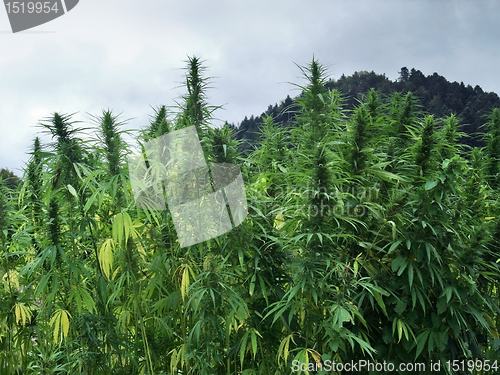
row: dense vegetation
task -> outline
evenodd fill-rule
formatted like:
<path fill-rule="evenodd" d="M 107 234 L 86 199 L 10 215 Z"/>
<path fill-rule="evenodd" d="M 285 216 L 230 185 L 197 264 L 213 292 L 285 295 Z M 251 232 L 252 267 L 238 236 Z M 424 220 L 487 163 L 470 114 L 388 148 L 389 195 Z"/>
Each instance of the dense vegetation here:
<path fill-rule="evenodd" d="M 455 116 L 417 116 L 415 94 L 394 94 L 386 100 L 375 89 L 368 90 L 352 110 L 345 109 L 343 93 L 329 87 L 325 69 L 315 60 L 301 70 L 304 75 L 303 92 L 287 113 L 293 126 L 283 127 L 271 116 L 263 117 L 259 147 L 242 158 L 234 129 L 210 127 L 213 108 L 207 102 L 206 90 L 209 80 L 199 59 L 190 58 L 186 66 L 186 95 L 175 111 L 157 108 L 148 127 L 137 137 L 139 143 L 194 124 L 209 161 L 238 164 L 244 176 L 250 214 L 240 226 L 217 238 L 181 249 L 169 211 L 148 211 L 137 208 L 132 196 L 126 160 L 131 151 L 123 139 L 122 121 L 109 110 L 95 117 L 94 139 L 84 141 L 71 116 L 55 113 L 41 123 L 54 142 L 43 145 L 37 137 L 20 186 L 0 187 L 0 267 L 2 274 L 0 296 L 0 374 L 290 374 L 294 363 L 345 362 L 366 359 L 399 363 L 478 359 L 495 361 L 500 357 L 499 321 L 500 231 L 499 181 L 500 165 L 500 109 L 492 109 L 485 120 L 483 148 L 466 149 L 460 144 L 460 120 Z"/>
<path fill-rule="evenodd" d="M 11 189 L 15 189 L 21 182 L 21 179 L 17 176 L 11 171 L 5 168 L 1 168 L 3 169 L 0 169 L 0 180 L 2 180 L 2 184 L 7 187 Z"/>
<path fill-rule="evenodd" d="M 350 76 L 342 75 L 338 80 L 330 79 L 324 85 L 331 90 L 337 89 L 344 94 L 343 109 L 353 110 L 357 105 L 360 97 L 373 88 L 383 97 L 390 97 L 393 93 L 398 92 L 404 95 L 410 91 L 418 102 L 418 107 L 415 107 L 416 112 L 422 115 L 431 114 L 438 118 L 454 114 L 460 121 L 461 129 L 465 136 L 459 142 L 473 146 L 484 146 L 481 127 L 484 123 L 485 119 L 492 109 L 500 107 L 500 99 L 496 93 L 483 91 L 480 86 L 465 86 L 463 82 L 448 82 L 445 77 L 436 74 L 426 76 L 419 70 L 403 67 L 399 73 L 401 77 L 396 81 L 391 81 L 385 75 L 366 71 L 356 72 Z M 244 146 L 249 144 L 244 150 L 250 150 L 259 137 L 259 129 L 265 116 L 273 116 L 276 122 L 288 126 L 294 126 L 294 117 L 289 108 L 299 109 L 295 104 L 299 97 L 293 99 L 288 96 L 280 104 L 270 105 L 266 111 L 260 116 L 245 117 L 239 125 L 238 138 L 245 140 Z"/>

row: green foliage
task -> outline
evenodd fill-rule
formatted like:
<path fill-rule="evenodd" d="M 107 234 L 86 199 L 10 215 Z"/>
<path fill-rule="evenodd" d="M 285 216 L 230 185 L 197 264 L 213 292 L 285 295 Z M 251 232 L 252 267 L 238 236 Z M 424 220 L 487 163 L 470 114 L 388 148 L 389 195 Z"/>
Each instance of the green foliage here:
<path fill-rule="evenodd" d="M 415 152 L 415 163 L 419 171 L 421 176 L 426 176 L 428 171 L 431 167 L 432 157 L 432 152 L 434 148 L 434 120 L 432 116 L 426 116 L 422 125 L 422 128 L 420 138 L 417 144 L 417 148 Z"/>
<path fill-rule="evenodd" d="M 326 69 L 315 59 L 301 70 L 305 81 L 301 97 L 279 110 L 272 108 L 253 129 L 260 145 L 242 157 L 242 145 L 230 124 L 217 129 L 211 124 L 214 107 L 207 104 L 208 81 L 202 61 L 192 56 L 186 65 L 186 96 L 172 113 L 164 105 L 154 110 L 151 122 L 137 139 L 139 144 L 180 128 L 195 125 L 208 162 L 238 164 L 244 175 L 249 214 L 240 226 L 214 239 L 181 249 L 170 212 L 140 210 L 133 200 L 126 162 L 130 147 L 122 140 L 124 122 L 109 110 L 93 118 L 97 128 L 90 138 L 74 127 L 70 115 L 53 114 L 44 124 L 53 141 L 43 145 L 37 137 L 19 189 L 12 190 L 0 182 L 0 374 L 20 374 L 291 374 L 295 361 L 314 364 L 329 360 L 341 363 L 360 360 L 401 363 L 478 359 L 497 360 L 500 356 L 499 266 L 500 208 L 498 201 L 499 109 L 492 112 L 487 123 L 486 147 L 465 153 L 460 145 L 459 117 L 420 116 L 416 95 L 368 91 L 349 112 L 346 108 L 347 97 L 329 86 Z M 419 73 L 404 71 L 399 84 L 418 84 Z M 285 116 L 290 126 L 280 125 Z"/>
<path fill-rule="evenodd" d="M 487 143 L 486 150 L 487 155 L 486 164 L 486 168 L 487 180 L 493 189 L 497 189 L 500 185 L 499 181 L 500 167 L 500 109 L 495 108 L 489 117 L 489 121 L 486 125 L 488 132 L 486 136 Z"/>
<path fill-rule="evenodd" d="M 17 176 L 11 171 L 7 170 L 9 169 L 2 168 L 1 170 L 0 168 L 0 181 L 2 181 L 5 186 L 11 189 L 16 189 L 19 184 L 21 183 L 21 179 Z"/>
<path fill-rule="evenodd" d="M 172 129 L 172 125 L 168 119 L 167 109 L 165 105 L 162 105 L 160 108 L 154 109 L 154 115 L 150 125 L 146 132 L 146 137 L 151 138 L 155 138 L 162 135 L 169 133 Z"/>

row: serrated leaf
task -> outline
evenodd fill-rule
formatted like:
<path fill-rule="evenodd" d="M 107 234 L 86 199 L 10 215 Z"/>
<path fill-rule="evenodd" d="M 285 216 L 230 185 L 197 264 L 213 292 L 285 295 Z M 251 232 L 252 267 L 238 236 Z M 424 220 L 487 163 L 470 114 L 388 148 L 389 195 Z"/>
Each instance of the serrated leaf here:
<path fill-rule="evenodd" d="M 254 290 L 255 288 L 256 276 L 257 275 L 253 274 L 252 279 L 251 277 L 249 292 L 250 296 L 253 296 Z"/>
<path fill-rule="evenodd" d="M 438 185 L 439 181 L 440 180 L 427 180 L 426 184 L 425 185 L 425 190 L 430 190 L 434 188 L 434 187 Z"/>
<path fill-rule="evenodd" d="M 61 326 L 64 339 L 66 336 L 67 338 L 67 336 L 69 332 L 69 314 L 66 310 L 62 310 L 61 315 Z"/>
<path fill-rule="evenodd" d="M 181 294 L 183 301 L 185 298 L 185 296 L 190 285 L 189 270 L 190 269 L 186 266 L 184 269 L 181 282 Z"/>
<path fill-rule="evenodd" d="M 387 254 L 389 254 L 397 248 L 397 246 L 403 242 L 403 240 L 399 240 L 395 242 L 391 245 Z"/>
<path fill-rule="evenodd" d="M 81 297 L 87 308 L 89 312 L 95 312 L 95 303 L 93 299 L 90 294 L 86 288 L 82 288 L 81 287 L 80 292 Z"/>
<path fill-rule="evenodd" d="M 31 320 L 32 314 L 31 310 L 23 303 L 21 302 L 22 303 L 17 303 L 14 305 L 15 317 L 16 324 L 19 324 L 19 321 L 21 321 L 21 324 L 24 326 L 28 320 Z"/>
<path fill-rule="evenodd" d="M 417 337 L 417 343 L 418 341 L 415 359 L 417 359 L 419 355 L 420 355 L 424 348 L 428 338 L 431 332 L 431 330 L 427 330 L 423 332 Z"/>
<path fill-rule="evenodd" d="M 74 196 L 77 198 L 78 198 L 78 195 L 75 189 L 72 185 L 68 184 L 67 187 L 68 191 Z"/>
<path fill-rule="evenodd" d="M 99 252 L 99 262 L 102 270 L 106 277 L 110 278 L 112 267 L 113 269 L 113 251 L 115 244 L 113 239 L 107 239 L 102 245 Z"/>
<path fill-rule="evenodd" d="M 409 263 L 408 268 L 408 277 L 410 290 L 412 287 L 414 275 L 413 264 L 411 263 Z"/>
<path fill-rule="evenodd" d="M 378 304 L 382 309 L 385 315 L 387 316 L 387 313 L 385 304 L 382 297 L 381 293 L 373 288 L 372 287 L 371 291 L 375 299 Z"/>
<path fill-rule="evenodd" d="M 241 365 L 243 367 L 245 352 L 246 354 L 246 349 L 247 345 L 248 337 L 250 333 L 248 330 L 243 336 L 241 341 L 240 344 L 240 348 L 239 353 Z"/>
<path fill-rule="evenodd" d="M 98 193 L 99 195 L 99 189 L 92 194 L 92 195 L 87 201 L 84 207 L 84 212 L 86 213 L 90 208 L 96 200 L 97 198 Z"/>
<path fill-rule="evenodd" d="M 58 341 L 58 337 L 62 341 L 68 335 L 69 331 L 69 319 L 71 316 L 68 311 L 61 309 L 55 310 L 55 312 L 49 323 L 54 329 L 53 336 L 54 341 Z"/>
<path fill-rule="evenodd" d="M 252 329 L 251 334 L 251 340 L 253 355 L 254 359 L 255 359 L 257 352 L 257 337 L 255 329 Z"/>

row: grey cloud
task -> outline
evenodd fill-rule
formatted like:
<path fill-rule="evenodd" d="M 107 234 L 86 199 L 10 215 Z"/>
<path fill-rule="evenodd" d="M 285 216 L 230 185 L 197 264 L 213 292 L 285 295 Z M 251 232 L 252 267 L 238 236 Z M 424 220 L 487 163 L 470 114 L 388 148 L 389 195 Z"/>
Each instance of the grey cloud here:
<path fill-rule="evenodd" d="M 87 112 L 98 115 L 103 108 L 113 109 L 116 113 L 123 112 L 123 118 L 136 118 L 128 125 L 133 128 L 146 126 L 151 112 L 150 105 L 172 104 L 182 93 L 182 68 L 187 55 L 196 54 L 207 60 L 208 74 L 216 77 L 208 96 L 213 104 L 226 104 L 226 111 L 217 111 L 216 116 L 230 122 L 238 122 L 246 115 L 259 114 L 271 104 L 298 93 L 288 82 L 301 82 L 300 73 L 294 63 L 307 64 L 313 55 L 330 68 L 331 77 L 338 78 L 342 73 L 351 74 L 357 70 L 373 70 L 394 79 L 402 66 L 414 67 L 426 74 L 437 72 L 449 79 L 482 86 L 485 91 L 500 91 L 497 69 L 500 63 L 499 34 L 496 17 L 500 12 L 500 4 L 496 1 L 397 1 L 393 0 L 352 2 L 319 0 L 306 3 L 299 1 L 190 1 L 178 2 L 113 0 L 104 2 L 81 2 L 68 14 L 33 30 L 55 32 L 42 34 L 30 33 L 0 33 L 0 130 L 3 135 L 0 142 L 0 167 L 20 168 L 27 159 L 26 148 L 35 134 L 37 121 L 55 111 L 67 113 L 78 111 L 77 120 L 88 121 Z M 0 31 L 9 29 L 7 17 L 0 12 Z"/>

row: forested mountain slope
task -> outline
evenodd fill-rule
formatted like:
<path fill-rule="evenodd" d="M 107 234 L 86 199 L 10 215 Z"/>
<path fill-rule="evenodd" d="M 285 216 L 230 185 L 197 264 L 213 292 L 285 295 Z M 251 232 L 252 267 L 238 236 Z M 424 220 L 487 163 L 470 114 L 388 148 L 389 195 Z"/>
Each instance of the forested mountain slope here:
<path fill-rule="evenodd" d="M 342 75 L 338 80 L 330 79 L 324 86 L 329 89 L 337 89 L 343 96 L 343 103 L 344 109 L 353 110 L 360 98 L 372 88 L 376 89 L 383 98 L 389 99 L 396 93 L 405 94 L 411 91 L 416 101 L 416 111 L 422 114 L 432 114 L 438 117 L 448 116 L 454 113 L 461 123 L 461 130 L 468 136 L 460 140 L 464 143 L 473 146 L 482 146 L 481 127 L 485 121 L 485 115 L 491 112 L 491 108 L 500 107 L 500 98 L 495 92 L 484 92 L 478 84 L 474 88 L 470 85 L 465 86 L 463 82 L 450 82 L 444 77 L 436 73 L 426 76 L 419 70 L 403 68 L 399 71 L 400 76 L 397 81 L 392 81 L 384 75 L 366 71 L 356 72 L 349 76 Z M 262 118 L 267 115 L 272 115 L 277 123 L 288 124 L 293 118 L 293 111 L 298 108 L 294 105 L 298 97 L 293 99 L 289 96 L 279 104 L 269 105 L 267 110 L 258 116 L 245 117 L 239 125 L 239 138 L 252 144 L 257 137 L 258 129 L 263 122 Z"/>

